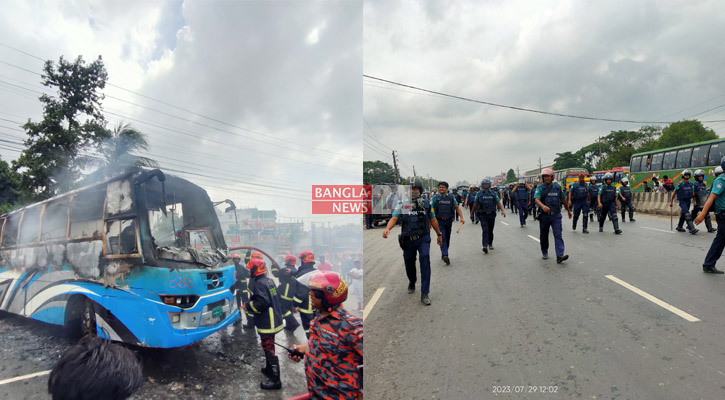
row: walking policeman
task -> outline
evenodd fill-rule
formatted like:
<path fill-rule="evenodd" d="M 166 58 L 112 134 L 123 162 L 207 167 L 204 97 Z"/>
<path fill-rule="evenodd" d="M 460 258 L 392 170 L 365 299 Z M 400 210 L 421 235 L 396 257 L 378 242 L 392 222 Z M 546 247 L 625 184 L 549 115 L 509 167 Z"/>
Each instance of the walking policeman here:
<path fill-rule="evenodd" d="M 454 217 L 459 216 L 463 224 L 464 219 L 457 202 L 454 196 L 447 193 L 448 189 L 448 182 L 441 182 L 438 187 L 439 193 L 434 196 L 431 203 L 442 234 L 442 240 L 441 249 L 442 259 L 447 265 L 451 265 L 448 255 L 450 244 L 451 233 Z"/>
<path fill-rule="evenodd" d="M 603 184 L 600 186 L 598 194 L 598 204 L 600 209 L 599 232 L 603 232 L 603 228 L 606 217 L 608 215 L 613 224 L 615 234 L 621 234 L 622 232 L 619 227 L 616 205 L 616 194 L 617 190 L 613 184 L 613 175 L 610 173 L 606 173 L 603 178 Z"/>
<path fill-rule="evenodd" d="M 686 232 L 682 224 L 686 221 L 688 229 L 691 234 L 696 234 L 700 231 L 695 228 L 692 217 L 689 210 L 691 199 L 695 196 L 693 183 L 688 181 L 691 177 L 691 170 L 684 170 L 682 173 L 683 180 L 677 185 L 670 201 L 670 208 L 672 208 L 675 197 L 677 198 L 681 209 L 681 215 L 676 230 L 680 232 Z"/>
<path fill-rule="evenodd" d="M 589 206 L 589 216 L 590 222 L 594 222 L 594 215 L 596 214 L 597 218 L 597 222 L 599 222 L 600 214 L 599 212 L 598 201 L 599 186 L 596 182 L 596 177 L 592 176 L 590 178 L 590 182 L 588 186 L 589 196 L 590 201 Z"/>
<path fill-rule="evenodd" d="M 694 199 L 695 203 L 692 214 L 696 216 L 701 212 L 709 196 L 709 192 L 706 183 L 704 182 L 705 174 L 703 170 L 699 169 L 695 171 L 695 182 L 693 183 L 695 195 Z M 708 232 L 714 232 L 717 230 L 713 228 L 709 213 L 705 213 L 704 221 Z"/>
<path fill-rule="evenodd" d="M 564 254 L 565 248 L 562 236 L 562 223 L 561 210 L 562 202 L 568 213 L 568 217 L 572 219 L 572 213 L 566 200 L 564 192 L 558 183 L 553 183 L 554 173 L 552 169 L 548 168 L 542 171 L 542 184 L 537 187 L 534 197 L 536 203 L 540 208 L 539 222 L 540 230 L 540 245 L 542 253 L 542 259 L 548 259 L 549 237 L 549 229 L 552 228 L 555 244 L 555 248 L 558 264 L 568 259 L 568 255 Z"/>
<path fill-rule="evenodd" d="M 493 232 L 495 224 L 496 208 L 499 208 L 504 219 L 506 215 L 500 200 L 496 192 L 491 189 L 491 181 L 485 178 L 481 183 L 481 189 L 476 195 L 471 212 L 471 221 L 476 213 L 481 224 L 482 234 L 482 251 L 487 254 L 489 249 L 493 250 L 494 248 L 492 244 L 493 240 Z"/>
<path fill-rule="evenodd" d="M 587 229 L 588 225 L 588 216 L 590 200 L 589 188 L 586 185 L 584 174 L 579 174 L 578 181 L 571 185 L 571 189 L 568 193 L 568 201 L 571 205 L 573 199 L 573 206 L 574 212 L 572 229 L 575 230 L 580 214 L 583 214 L 582 227 L 582 231 L 585 235 L 589 233 Z"/>
<path fill-rule="evenodd" d="M 636 221 L 633 217 L 634 208 L 632 202 L 632 194 L 631 189 L 628 185 L 628 178 L 624 176 L 621 180 L 621 186 L 617 190 L 617 195 L 620 201 L 621 211 L 622 217 L 622 221 L 625 222 L 625 208 L 629 209 L 629 214 L 630 222 L 634 222 Z"/>
<path fill-rule="evenodd" d="M 416 176 L 411 189 L 411 207 L 409 213 L 402 214 L 402 203 L 398 203 L 383 233 L 383 238 L 387 238 L 399 219 L 402 219 L 402 231 L 398 238 L 403 254 L 407 276 L 409 280 L 408 294 L 414 293 L 417 279 L 416 268 L 416 255 L 420 255 L 421 287 L 421 301 L 426 305 L 432 304 L 429 297 L 430 279 L 430 227 L 433 227 L 438 237 L 437 244 L 442 245 L 442 237 L 434 211 L 427 200 L 420 197 L 423 190 L 422 181 Z"/>
<path fill-rule="evenodd" d="M 710 194 L 702 210 L 697 216 L 694 221 L 695 224 L 701 224 L 708 214 L 709 210 L 714 207 L 715 216 L 718 224 L 717 234 L 712 243 L 703 264 L 703 273 L 723 274 L 724 272 L 714 267 L 721 256 L 725 247 L 725 175 L 718 175 L 718 177 L 714 180 Z M 715 171 L 722 173 L 722 167 L 725 167 L 725 156 L 721 161 L 720 171 Z"/>
<path fill-rule="evenodd" d="M 510 207 L 511 211 L 513 214 L 517 214 L 518 200 L 516 188 L 515 184 L 511 184 L 509 192 L 510 203 Z"/>
<path fill-rule="evenodd" d="M 520 224 L 522 228 L 526 225 L 526 219 L 528 215 L 528 211 L 531 206 L 531 189 L 525 182 L 524 178 L 520 178 L 516 187 L 515 190 L 517 201 L 517 206 L 519 213 Z"/>

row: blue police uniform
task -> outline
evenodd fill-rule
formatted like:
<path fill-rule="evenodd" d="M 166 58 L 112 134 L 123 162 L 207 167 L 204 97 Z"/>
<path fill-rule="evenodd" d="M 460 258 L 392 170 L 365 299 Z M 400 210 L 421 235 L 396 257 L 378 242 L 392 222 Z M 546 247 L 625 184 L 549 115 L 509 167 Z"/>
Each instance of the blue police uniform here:
<path fill-rule="evenodd" d="M 509 194 L 510 198 L 509 206 L 510 208 L 512 213 L 516 214 L 517 212 L 518 195 L 517 194 L 516 188 L 509 190 Z"/>
<path fill-rule="evenodd" d="M 587 233 L 587 215 L 589 211 L 589 191 L 586 184 L 581 184 L 577 181 L 571 185 L 570 189 L 573 206 L 573 229 L 576 230 L 577 221 L 583 212 L 584 216 L 582 223 L 583 232 Z"/>
<path fill-rule="evenodd" d="M 623 223 L 625 220 L 625 208 L 629 210 L 629 215 L 630 221 L 634 221 L 633 216 L 634 208 L 632 202 L 632 195 L 631 188 L 627 185 L 622 184 L 617 191 L 618 195 L 620 195 L 626 199 L 622 201 L 621 197 L 619 198 L 620 202 L 621 212 Z"/>
<path fill-rule="evenodd" d="M 687 223 L 688 230 L 693 234 L 697 233 L 700 230 L 696 230 L 692 221 L 693 219 L 689 211 L 691 200 L 694 194 L 694 186 L 692 182 L 685 182 L 684 180 L 678 184 L 675 189 L 676 196 L 681 210 L 681 213 L 677 228 L 678 231 L 684 231 L 683 224 Z"/>
<path fill-rule="evenodd" d="M 598 221 L 600 217 L 598 210 L 598 196 L 600 185 L 596 184 L 589 183 L 587 187 L 589 193 L 590 205 L 588 210 L 590 221 L 593 222 L 595 213 L 597 216 Z"/>
<path fill-rule="evenodd" d="M 516 190 L 515 188 L 517 202 L 517 206 L 519 213 L 519 218 L 521 226 L 526 225 L 526 219 L 528 215 L 528 210 L 530 203 L 530 195 L 529 190 L 524 183 L 524 185 L 517 185 Z"/>
<path fill-rule="evenodd" d="M 555 250 L 557 257 L 563 257 L 565 249 L 562 234 L 562 218 L 561 214 L 562 200 L 566 197 L 559 184 L 555 183 L 547 184 L 543 183 L 538 186 L 534 196 L 535 199 L 538 199 L 551 210 L 547 213 L 540 209 L 539 221 L 540 233 L 540 244 L 542 255 L 548 256 L 549 240 L 549 231 L 551 227 L 553 233 L 555 245 Z"/>
<path fill-rule="evenodd" d="M 421 290 L 421 294 L 428 294 L 430 286 L 430 277 L 431 273 L 430 266 L 430 239 L 429 223 L 431 218 L 435 218 L 435 213 L 427 199 L 419 198 L 411 202 L 411 208 L 408 214 L 402 214 L 402 203 L 398 203 L 392 215 L 399 218 L 402 223 L 402 232 L 399 237 L 399 241 L 402 248 L 406 271 L 407 276 L 411 284 L 417 283 L 416 260 L 416 255 L 420 256 Z"/>
<path fill-rule="evenodd" d="M 717 195 L 712 207 L 714 210 L 716 220 L 718 224 L 717 233 L 709 249 L 703 264 L 703 271 L 713 273 L 722 273 L 715 268 L 716 263 L 721 256 L 725 247 L 725 195 L 722 194 L 725 192 L 725 175 L 721 175 L 715 179 L 711 188 L 711 193 Z"/>
<path fill-rule="evenodd" d="M 478 203 L 476 213 L 481 224 L 482 232 L 482 246 L 485 248 L 492 245 L 493 239 L 493 230 L 494 230 L 497 205 L 500 200 L 497 194 L 490 189 L 481 189 L 476 196 L 474 202 Z"/>
<path fill-rule="evenodd" d="M 599 194 L 601 198 L 602 207 L 600 211 L 599 227 L 599 231 L 602 232 L 604 223 L 608 214 L 617 235 L 622 232 L 619 228 L 616 206 L 616 196 L 617 188 L 612 184 L 603 183 L 599 189 Z"/>
<path fill-rule="evenodd" d="M 443 256 L 447 256 L 450 245 L 450 241 L 452 226 L 454 219 L 457 215 L 455 207 L 459 204 L 458 203 L 453 195 L 449 194 L 444 195 L 436 194 L 432 200 L 431 204 L 436 216 L 442 236 L 441 255 Z"/>
<path fill-rule="evenodd" d="M 703 209 L 704 205 L 708 198 L 710 193 L 705 182 L 700 182 L 696 180 L 693 184 L 694 186 L 695 200 L 695 204 L 693 208 L 692 215 L 697 216 L 699 212 Z M 714 232 L 712 225 L 711 217 L 709 211 L 705 216 L 704 222 L 707 228 L 708 232 Z"/>

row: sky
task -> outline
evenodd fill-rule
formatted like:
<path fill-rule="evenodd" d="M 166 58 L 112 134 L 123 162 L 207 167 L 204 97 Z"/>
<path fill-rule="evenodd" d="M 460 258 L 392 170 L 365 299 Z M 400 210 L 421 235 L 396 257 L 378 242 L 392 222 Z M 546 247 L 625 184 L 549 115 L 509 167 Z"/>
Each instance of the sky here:
<path fill-rule="evenodd" d="M 634 121 L 725 120 L 725 54 L 722 50 L 722 39 L 725 35 L 725 9 L 720 1 L 510 1 L 468 1 L 446 2 L 420 0 L 412 1 L 373 1 L 363 3 L 363 73 L 377 78 L 482 101 L 559 113 Z M 615 130 L 637 130 L 645 124 L 594 121 L 548 116 L 446 98 L 365 78 L 363 82 L 364 136 L 364 159 L 392 162 L 391 150 L 397 150 L 402 176 L 427 175 L 454 183 L 462 179 L 472 182 L 516 168 L 522 173 L 538 167 L 539 156 L 543 165 L 551 165 L 557 152 L 576 151 Z M 704 123 L 721 137 L 725 136 L 725 122 Z"/>
<path fill-rule="evenodd" d="M 362 180 L 362 3 L 358 1 L 246 1 L 242 2 L 218 1 L 36 1 L 4 0 L 0 21 L 0 135 L 0 157 L 7 162 L 18 157 L 17 146 L 6 141 L 21 142 L 25 136 L 18 126 L 30 119 L 37 121 L 43 117 L 37 91 L 51 91 L 39 84 L 43 60 L 74 59 L 81 54 L 89 63 L 101 55 L 109 76 L 103 106 L 110 128 L 122 121 L 143 132 L 150 144 L 147 156 L 156 160 L 167 173 L 182 176 L 207 189 L 212 200 L 232 199 L 239 208 L 277 209 L 278 221 L 288 222 L 294 219 L 342 224 L 360 221 L 360 216 L 311 215 L 311 184 L 359 184 Z"/>

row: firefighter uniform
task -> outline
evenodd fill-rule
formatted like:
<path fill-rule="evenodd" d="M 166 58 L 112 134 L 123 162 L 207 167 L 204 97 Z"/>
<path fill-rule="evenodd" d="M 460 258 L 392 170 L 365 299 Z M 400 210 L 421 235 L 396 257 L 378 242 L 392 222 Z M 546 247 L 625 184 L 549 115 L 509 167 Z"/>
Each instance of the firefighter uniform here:
<path fill-rule="evenodd" d="M 277 265 L 273 266 L 272 271 L 275 276 L 279 279 L 279 286 L 277 287 L 277 291 L 280 297 L 281 310 L 285 323 L 285 329 L 292 332 L 300 326 L 293 314 L 294 298 L 297 288 L 297 282 L 295 278 L 297 271 L 294 264 L 295 262 L 293 257 L 290 263 L 286 263 L 285 267 L 281 269 L 276 269 Z"/>

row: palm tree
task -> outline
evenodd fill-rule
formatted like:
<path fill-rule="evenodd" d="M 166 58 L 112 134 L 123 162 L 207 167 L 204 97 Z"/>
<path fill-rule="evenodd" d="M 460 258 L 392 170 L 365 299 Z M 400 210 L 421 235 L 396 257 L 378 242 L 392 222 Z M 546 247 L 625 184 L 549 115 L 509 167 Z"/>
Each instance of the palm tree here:
<path fill-rule="evenodd" d="M 109 137 L 98 145 L 97 150 L 98 156 L 93 158 L 90 162 L 100 168 L 84 179 L 85 182 L 99 180 L 120 174 L 134 167 L 146 167 L 157 168 L 158 164 L 155 160 L 134 154 L 136 152 L 140 150 L 148 150 L 148 143 L 145 138 L 145 135 L 128 124 L 118 123 L 110 133 Z"/>

